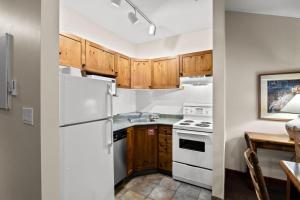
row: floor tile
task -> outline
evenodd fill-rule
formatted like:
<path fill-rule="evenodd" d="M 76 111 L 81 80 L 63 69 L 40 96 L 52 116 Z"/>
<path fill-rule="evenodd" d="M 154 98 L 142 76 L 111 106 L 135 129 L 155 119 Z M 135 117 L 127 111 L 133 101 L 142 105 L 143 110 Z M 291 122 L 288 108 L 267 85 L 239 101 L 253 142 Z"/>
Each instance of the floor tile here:
<path fill-rule="evenodd" d="M 170 190 L 175 190 L 173 191 L 177 190 L 180 185 L 180 182 L 177 181 L 169 177 L 166 177 L 162 179 L 160 183 L 160 186 Z"/>
<path fill-rule="evenodd" d="M 157 187 L 153 190 L 149 196 L 151 199 L 156 200 L 171 200 L 175 192 L 176 191 L 169 190 L 165 188 L 161 187 L 157 186 L 159 187 Z"/>
<path fill-rule="evenodd" d="M 188 194 L 193 197 L 199 197 L 199 196 L 201 189 L 201 188 L 191 185 L 183 183 L 182 183 L 178 189 L 177 192 Z"/>
<path fill-rule="evenodd" d="M 161 174 L 157 173 L 155 174 L 153 174 L 145 176 L 146 181 L 145 179 L 146 182 L 147 180 L 147 183 L 152 184 L 159 184 L 161 180 L 165 177 L 167 177 Z"/>
<path fill-rule="evenodd" d="M 140 177 L 136 177 L 129 181 L 125 186 L 126 189 L 130 189 L 132 187 L 142 183 L 145 182 L 145 176 L 138 176 Z"/>
<path fill-rule="evenodd" d="M 202 188 L 200 192 L 199 199 L 197 200 L 211 200 L 211 198 L 212 194 L 210 190 L 203 189 Z"/>
<path fill-rule="evenodd" d="M 129 189 L 144 196 L 148 196 L 153 190 L 156 186 L 155 184 L 148 184 L 147 182 L 143 182 L 143 183 L 138 184 L 134 186 L 131 188 Z"/>
<path fill-rule="evenodd" d="M 132 191 L 128 191 L 118 199 L 123 200 L 144 200 L 145 198 L 145 197 L 139 194 Z"/>
<path fill-rule="evenodd" d="M 177 191 L 172 199 L 173 200 L 198 200 L 198 196 L 194 196 L 187 193 L 178 192 Z"/>
<path fill-rule="evenodd" d="M 128 190 L 125 188 L 118 188 L 118 190 L 116 190 L 116 194 L 115 197 L 116 199 L 120 199 L 121 196 L 125 194 Z"/>

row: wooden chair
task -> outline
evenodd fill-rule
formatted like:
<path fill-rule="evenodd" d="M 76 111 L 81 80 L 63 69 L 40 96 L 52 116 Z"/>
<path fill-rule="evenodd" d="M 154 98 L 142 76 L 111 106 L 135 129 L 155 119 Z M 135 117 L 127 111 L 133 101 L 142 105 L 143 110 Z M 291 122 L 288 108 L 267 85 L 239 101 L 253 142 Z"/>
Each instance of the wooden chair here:
<path fill-rule="evenodd" d="M 251 142 L 251 141 L 249 136 L 246 132 L 245 135 L 244 135 L 247 146 L 250 150 L 254 151 L 254 149 Z"/>
<path fill-rule="evenodd" d="M 260 168 L 258 159 L 255 152 L 248 148 L 244 153 L 244 155 L 247 165 L 249 169 L 250 174 L 255 190 L 258 200 L 270 200 L 268 191 L 265 183 L 264 178 L 262 174 L 261 168 Z"/>
<path fill-rule="evenodd" d="M 294 136 L 295 146 L 295 161 L 298 163 L 300 163 L 300 134 L 296 132 Z"/>

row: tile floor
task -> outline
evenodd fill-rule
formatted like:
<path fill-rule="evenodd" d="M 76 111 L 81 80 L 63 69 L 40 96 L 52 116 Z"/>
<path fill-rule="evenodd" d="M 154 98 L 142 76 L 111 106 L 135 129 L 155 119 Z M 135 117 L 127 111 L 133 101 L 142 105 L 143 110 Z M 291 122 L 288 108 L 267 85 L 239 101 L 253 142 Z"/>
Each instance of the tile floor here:
<path fill-rule="evenodd" d="M 116 188 L 116 192 L 115 199 L 118 200 L 179 200 L 211 200 L 211 191 L 198 187 L 177 181 L 173 180 L 171 177 L 167 176 L 157 173 L 158 174 L 154 174 L 136 177 L 132 179 L 128 182 L 121 185 Z"/>

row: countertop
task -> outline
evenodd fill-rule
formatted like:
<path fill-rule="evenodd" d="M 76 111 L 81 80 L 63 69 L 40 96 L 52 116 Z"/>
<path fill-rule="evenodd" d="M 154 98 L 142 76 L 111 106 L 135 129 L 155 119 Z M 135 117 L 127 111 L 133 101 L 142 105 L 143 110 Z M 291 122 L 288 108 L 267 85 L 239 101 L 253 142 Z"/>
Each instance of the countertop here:
<path fill-rule="evenodd" d="M 131 123 L 126 116 L 123 115 L 122 117 L 115 116 L 114 118 L 113 125 L 113 131 L 115 131 L 131 127 L 141 125 L 172 125 L 182 119 L 182 116 L 178 115 L 160 115 L 160 118 L 152 122 L 137 122 Z"/>

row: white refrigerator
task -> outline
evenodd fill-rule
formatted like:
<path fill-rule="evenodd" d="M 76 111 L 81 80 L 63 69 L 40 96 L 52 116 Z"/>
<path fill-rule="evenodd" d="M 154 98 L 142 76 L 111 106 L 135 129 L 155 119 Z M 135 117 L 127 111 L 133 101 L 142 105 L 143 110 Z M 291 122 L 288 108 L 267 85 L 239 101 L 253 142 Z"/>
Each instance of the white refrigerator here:
<path fill-rule="evenodd" d="M 112 81 L 108 79 L 100 80 L 90 78 L 73 76 L 66 74 L 60 74 L 60 135 L 61 167 L 61 200 L 113 200 L 114 198 L 113 136 L 112 121 L 113 110 L 112 101 Z"/>

